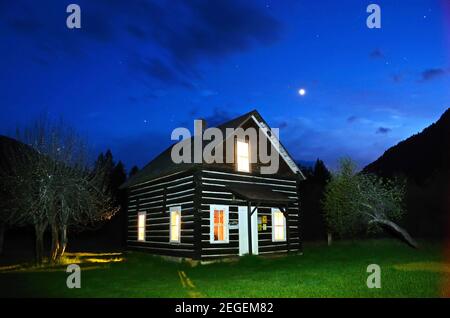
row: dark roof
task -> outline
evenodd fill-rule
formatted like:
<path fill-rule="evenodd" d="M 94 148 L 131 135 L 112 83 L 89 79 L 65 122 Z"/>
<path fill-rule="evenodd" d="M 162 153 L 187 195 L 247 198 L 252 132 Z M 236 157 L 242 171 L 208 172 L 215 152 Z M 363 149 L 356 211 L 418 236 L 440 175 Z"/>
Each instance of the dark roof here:
<path fill-rule="evenodd" d="M 176 143 L 169 147 L 149 163 L 141 170 L 119 187 L 122 189 L 144 182 L 172 173 L 188 170 L 198 165 L 191 160 L 192 163 L 174 163 L 171 157 L 172 148 Z M 225 136 L 226 128 L 236 129 L 253 116 L 260 121 L 264 121 L 260 114 L 255 110 L 252 111 L 217 126 Z M 204 142 L 203 146 L 205 146 Z"/>
<path fill-rule="evenodd" d="M 273 191 L 270 187 L 261 185 L 247 184 L 230 184 L 226 186 L 236 197 L 253 202 L 260 203 L 281 204 L 285 204 L 295 201 L 289 198 L 287 194 L 281 192 L 277 192 Z"/>

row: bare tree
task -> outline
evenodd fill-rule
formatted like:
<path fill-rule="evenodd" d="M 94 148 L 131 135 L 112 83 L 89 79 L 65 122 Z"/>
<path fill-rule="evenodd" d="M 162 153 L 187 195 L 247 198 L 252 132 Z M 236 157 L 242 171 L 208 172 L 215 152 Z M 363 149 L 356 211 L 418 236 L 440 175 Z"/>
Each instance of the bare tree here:
<path fill-rule="evenodd" d="M 401 219 L 404 214 L 405 209 L 404 204 L 404 200 L 406 193 L 406 181 L 397 179 L 388 179 L 384 180 L 371 174 L 361 174 L 358 179 L 359 181 L 358 186 L 360 201 L 359 199 L 360 211 L 363 218 L 368 225 L 368 229 L 376 232 L 382 229 L 389 229 L 398 235 L 412 247 L 417 248 L 418 246 L 417 242 L 411 237 L 407 231 L 397 224 L 395 222 Z"/>
<path fill-rule="evenodd" d="M 43 236 L 46 230 L 50 227 L 52 237 L 51 260 L 56 263 L 63 254 L 67 245 L 67 234 L 69 227 L 83 229 L 116 213 L 118 209 L 112 202 L 110 192 L 106 185 L 108 181 L 102 167 L 93 168 L 89 164 L 87 146 L 83 139 L 69 126 L 62 122 L 50 122 L 46 118 L 42 118 L 22 131 L 18 131 L 17 138 L 33 150 L 27 160 L 17 163 L 16 173 L 11 178 L 10 186 L 16 208 L 27 221 L 34 226 L 36 237 L 36 258 L 38 263 L 42 263 L 44 251 Z"/>
<path fill-rule="evenodd" d="M 106 165 L 97 165 L 92 171 L 77 169 L 68 171 L 65 177 L 64 187 L 60 190 L 58 199 L 59 211 L 58 218 L 56 222 L 59 230 L 59 242 L 57 250 L 55 252 L 55 260 L 57 260 L 63 255 L 67 245 L 67 231 L 69 227 L 74 229 L 83 230 L 93 226 L 99 222 L 110 219 L 120 208 L 113 202 L 109 186 L 109 172 Z"/>

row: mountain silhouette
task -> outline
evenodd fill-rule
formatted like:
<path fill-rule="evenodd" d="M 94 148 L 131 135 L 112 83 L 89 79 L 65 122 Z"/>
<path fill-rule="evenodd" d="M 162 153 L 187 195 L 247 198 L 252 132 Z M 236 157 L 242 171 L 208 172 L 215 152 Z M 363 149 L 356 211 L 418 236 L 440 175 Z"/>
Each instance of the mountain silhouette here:
<path fill-rule="evenodd" d="M 362 172 L 373 173 L 385 178 L 402 177 L 407 178 L 407 198 L 406 203 L 407 213 L 405 217 L 405 225 L 412 234 L 421 237 L 448 237 L 450 232 L 450 212 L 450 107 L 443 114 L 440 119 L 419 133 L 412 136 L 390 148 L 379 158 L 364 168 Z"/>

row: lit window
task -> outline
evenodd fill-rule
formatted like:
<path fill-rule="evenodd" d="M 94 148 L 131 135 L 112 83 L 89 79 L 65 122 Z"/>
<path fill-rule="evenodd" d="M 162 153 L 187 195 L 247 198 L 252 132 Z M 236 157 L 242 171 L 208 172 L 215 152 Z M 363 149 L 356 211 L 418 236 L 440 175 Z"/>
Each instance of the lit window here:
<path fill-rule="evenodd" d="M 237 140 L 237 170 L 243 172 L 250 172 L 249 151 L 249 144 L 246 142 Z"/>
<path fill-rule="evenodd" d="M 212 205 L 210 211 L 210 243 L 228 243 L 228 206 Z"/>
<path fill-rule="evenodd" d="M 272 241 L 274 242 L 281 241 L 285 241 L 286 239 L 286 220 L 284 214 L 278 209 L 272 209 Z"/>
<path fill-rule="evenodd" d="M 145 237 L 146 233 L 145 234 L 146 228 L 146 213 L 144 212 L 139 212 L 138 215 L 138 241 L 145 241 Z"/>
<path fill-rule="evenodd" d="M 217 241 L 223 241 L 224 239 L 224 211 L 222 210 L 214 210 L 214 240 Z"/>
<path fill-rule="evenodd" d="M 181 207 L 171 207 L 170 210 L 170 242 L 180 243 L 181 225 Z"/>

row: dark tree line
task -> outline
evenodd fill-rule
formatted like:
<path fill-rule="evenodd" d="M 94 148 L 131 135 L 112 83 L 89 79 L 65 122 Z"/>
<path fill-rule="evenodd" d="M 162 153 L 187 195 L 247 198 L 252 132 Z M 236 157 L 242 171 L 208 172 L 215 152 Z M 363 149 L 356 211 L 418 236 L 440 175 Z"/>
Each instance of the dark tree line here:
<path fill-rule="evenodd" d="M 110 173 L 110 184 L 113 201 L 121 207 L 117 214 L 108 222 L 100 224 L 98 228 L 93 231 L 90 231 L 81 236 L 84 239 L 94 239 L 100 245 L 106 247 L 123 248 L 126 244 L 127 229 L 126 202 L 126 191 L 118 189 L 127 179 L 131 177 L 139 171 L 138 167 L 134 166 L 130 169 L 128 176 L 124 165 L 121 161 L 115 162 L 111 151 L 107 150 L 106 152 L 99 155 L 96 162 L 107 162 L 108 170 Z"/>
<path fill-rule="evenodd" d="M 329 181 L 331 176 L 330 172 L 327 168 L 322 160 L 317 159 L 313 167 L 301 167 L 302 171 L 307 179 L 300 183 L 301 203 L 301 213 L 300 224 L 302 231 L 302 239 L 307 240 L 325 240 L 327 236 L 327 231 L 322 202 L 326 185 Z"/>

